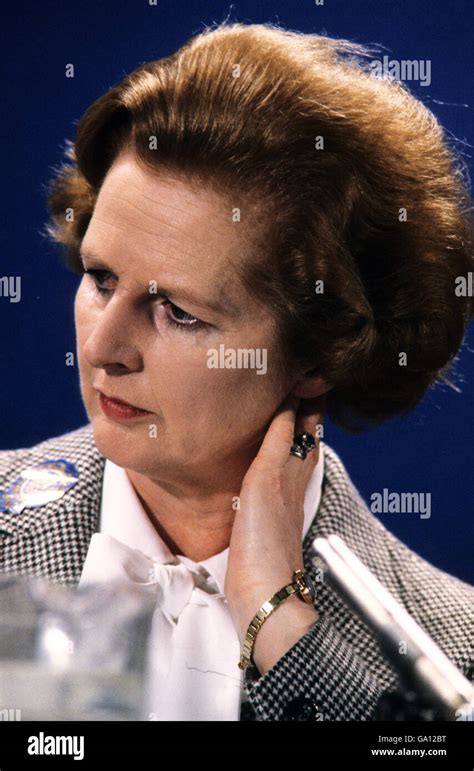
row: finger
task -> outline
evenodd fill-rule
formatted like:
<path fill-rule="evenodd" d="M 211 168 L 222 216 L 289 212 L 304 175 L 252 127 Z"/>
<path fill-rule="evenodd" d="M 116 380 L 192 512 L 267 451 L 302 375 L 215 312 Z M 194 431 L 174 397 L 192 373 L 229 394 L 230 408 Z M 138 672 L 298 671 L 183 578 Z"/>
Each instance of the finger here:
<path fill-rule="evenodd" d="M 320 445 L 320 433 L 325 413 L 325 397 L 324 396 L 313 399 L 305 399 L 301 404 L 296 416 L 295 427 L 295 436 L 298 437 L 305 433 L 309 433 L 313 437 L 315 444 L 314 448 L 306 451 L 306 457 L 303 459 L 299 457 L 289 454 L 289 463 L 292 469 L 296 471 L 297 467 L 304 465 L 305 474 L 309 477 L 319 460 Z"/>
<path fill-rule="evenodd" d="M 285 465 L 288 459 L 290 449 L 294 438 L 296 413 L 300 400 L 292 396 L 287 396 L 276 413 L 268 429 L 255 460 L 256 464 L 261 467 L 267 466 L 272 468 L 281 467 Z"/>
<path fill-rule="evenodd" d="M 307 432 L 311 433 L 317 441 L 320 438 L 322 425 L 324 420 L 326 409 L 326 396 L 325 395 L 312 399 L 303 399 L 297 412 L 295 427 L 295 434 L 298 435 Z"/>

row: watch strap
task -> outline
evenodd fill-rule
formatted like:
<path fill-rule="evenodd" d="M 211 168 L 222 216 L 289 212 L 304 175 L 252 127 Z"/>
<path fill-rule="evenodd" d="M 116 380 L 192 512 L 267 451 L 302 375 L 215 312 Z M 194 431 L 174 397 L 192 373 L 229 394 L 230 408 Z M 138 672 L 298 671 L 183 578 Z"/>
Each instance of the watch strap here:
<path fill-rule="evenodd" d="M 250 622 L 242 646 L 240 659 L 238 665 L 240 669 L 245 670 L 252 662 L 252 652 L 256 637 L 258 632 L 269 615 L 287 598 L 295 594 L 300 597 L 303 601 L 312 603 L 314 600 L 304 580 L 304 572 L 300 569 L 294 571 L 293 581 L 284 586 L 267 600 L 262 605 Z"/>

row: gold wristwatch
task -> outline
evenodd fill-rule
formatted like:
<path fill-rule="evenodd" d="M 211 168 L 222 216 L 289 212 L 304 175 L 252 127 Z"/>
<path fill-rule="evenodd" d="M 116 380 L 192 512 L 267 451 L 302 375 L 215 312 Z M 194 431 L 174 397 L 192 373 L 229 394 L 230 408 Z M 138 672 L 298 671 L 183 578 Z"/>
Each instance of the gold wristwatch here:
<path fill-rule="evenodd" d="M 263 623 L 268 617 L 285 599 L 294 594 L 305 603 L 310 604 L 314 604 L 316 593 L 314 585 L 310 577 L 300 569 L 296 569 L 293 575 L 293 581 L 285 586 L 277 592 L 268 600 L 264 603 L 252 619 L 250 623 L 243 641 L 241 654 L 238 666 L 244 671 L 252 661 L 252 651 L 256 636 Z"/>

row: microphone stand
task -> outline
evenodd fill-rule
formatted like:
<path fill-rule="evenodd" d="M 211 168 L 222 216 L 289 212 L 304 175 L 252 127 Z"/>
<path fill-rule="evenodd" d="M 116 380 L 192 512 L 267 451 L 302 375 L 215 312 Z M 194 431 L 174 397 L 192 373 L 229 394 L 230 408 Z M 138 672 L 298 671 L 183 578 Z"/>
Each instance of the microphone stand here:
<path fill-rule="evenodd" d="M 332 534 L 325 538 L 319 537 L 314 540 L 313 545 L 316 552 L 325 563 L 328 582 L 343 598 L 375 633 L 385 657 L 393 664 L 399 675 L 400 686 L 397 690 L 385 692 L 379 701 L 373 720 L 474 720 L 474 688 L 469 681 L 364 564 L 358 558 L 338 535 Z"/>

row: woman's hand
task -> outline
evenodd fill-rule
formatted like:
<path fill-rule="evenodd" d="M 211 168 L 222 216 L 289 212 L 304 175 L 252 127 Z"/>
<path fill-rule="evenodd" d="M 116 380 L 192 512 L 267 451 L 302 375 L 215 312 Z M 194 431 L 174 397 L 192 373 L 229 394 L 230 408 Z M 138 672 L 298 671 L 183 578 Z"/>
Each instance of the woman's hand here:
<path fill-rule="evenodd" d="M 302 540 L 305 490 L 319 458 L 319 444 L 317 426 L 322 424 L 324 413 L 324 396 L 311 400 L 304 400 L 304 408 L 298 409 L 298 400 L 289 396 L 281 406 L 271 423 L 259 451 L 244 477 L 240 494 L 240 508 L 236 513 L 230 541 L 225 587 L 226 596 L 234 622 L 242 640 L 252 617 L 263 603 L 286 584 L 292 582 L 294 569 L 303 568 Z M 319 616 L 314 606 L 305 604 L 296 597 L 290 597 L 275 609 L 259 631 L 254 647 L 254 659 L 260 672 L 265 671 L 317 621 Z M 308 453 L 304 461 L 289 454 L 294 435 L 309 430 L 316 438 L 316 448 Z"/>

